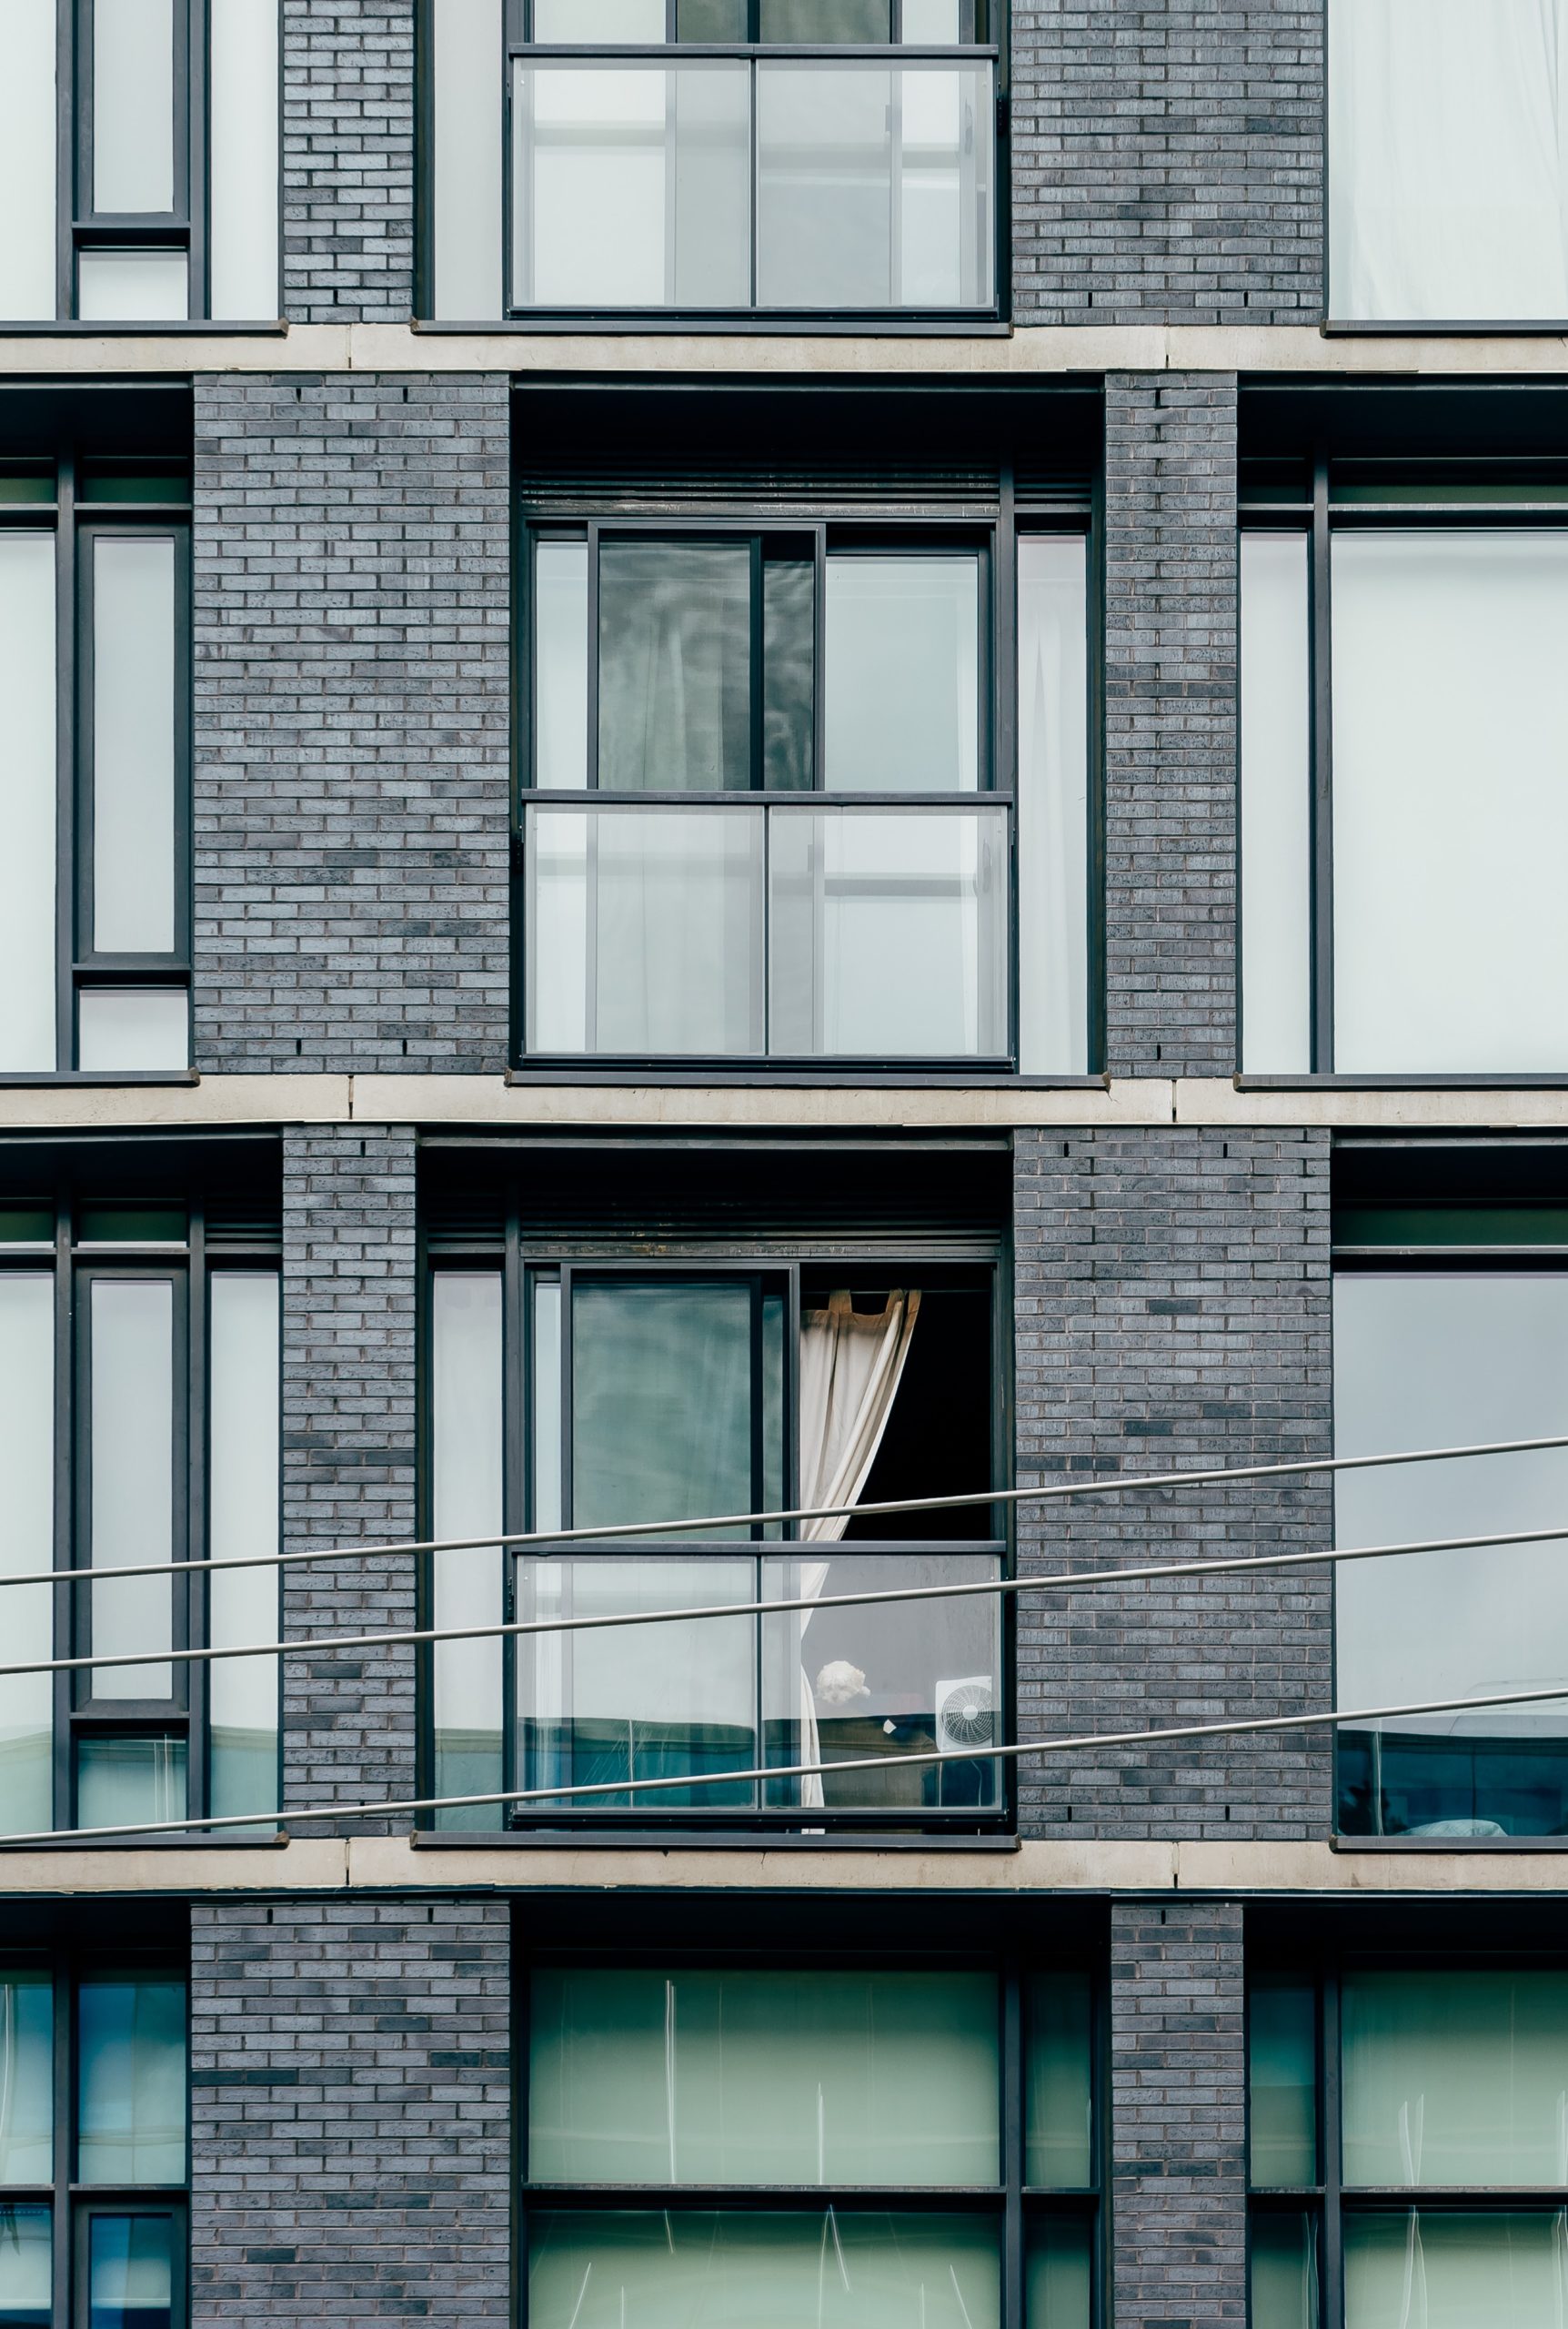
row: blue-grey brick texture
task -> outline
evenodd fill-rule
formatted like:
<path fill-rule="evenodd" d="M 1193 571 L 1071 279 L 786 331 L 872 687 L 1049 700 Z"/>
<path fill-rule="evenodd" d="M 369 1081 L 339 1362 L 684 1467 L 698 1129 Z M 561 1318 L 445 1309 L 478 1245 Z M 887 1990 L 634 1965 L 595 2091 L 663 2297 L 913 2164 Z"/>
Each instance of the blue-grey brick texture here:
<path fill-rule="evenodd" d="M 1018 1134 L 1015 1174 L 1016 1441 L 1020 1483 L 1292 1461 L 1331 1452 L 1328 1135 L 1302 1130 L 1101 1129 Z M 1332 1704 L 1332 1589 L 1326 1567 L 1023 1595 L 1017 1618 L 1020 1736 L 1097 1735 L 1308 1711 Z M 1020 1822 L 1029 1836 L 1149 1839 L 1325 1838 L 1330 1830 L 1330 1759 L 1326 1729 L 1312 1728 L 1211 1740 L 1086 1749 L 1020 1765 Z M 1020 1507 L 1019 1558 L 1025 1572 L 1061 1573 L 1328 1548 L 1332 1541 L 1331 1492 L 1322 1477 L 1117 1495 Z"/>
<path fill-rule="evenodd" d="M 508 1908 L 498 1901 L 300 1900 L 199 1901 L 192 1909 L 192 2327 L 415 2320 L 457 2329 L 508 2320 L 510 2255 L 510 1942 Z"/>
<path fill-rule="evenodd" d="M 1014 316 L 1020 324 L 1284 324 L 1319 321 L 1323 311 L 1324 7 L 1308 0 L 1013 0 L 1011 14 L 1012 278 Z"/>
<path fill-rule="evenodd" d="M 508 382 L 492 377 L 223 377 L 196 380 L 195 560 L 195 1063 L 202 1072 L 499 1072 L 506 1064 L 508 1024 L 509 451 Z"/>
<path fill-rule="evenodd" d="M 295 322 L 407 321 L 412 313 L 415 236 L 415 0 L 284 0 L 282 133 L 284 312 Z"/>

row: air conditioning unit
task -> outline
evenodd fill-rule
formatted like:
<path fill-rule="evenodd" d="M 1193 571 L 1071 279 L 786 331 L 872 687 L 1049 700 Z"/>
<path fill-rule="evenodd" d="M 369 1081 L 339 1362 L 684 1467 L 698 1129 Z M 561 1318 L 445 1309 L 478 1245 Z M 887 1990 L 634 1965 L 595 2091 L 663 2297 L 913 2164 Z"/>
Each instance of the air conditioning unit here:
<path fill-rule="evenodd" d="M 996 1745 L 998 1731 L 995 1693 L 990 1675 L 981 1675 L 938 1680 L 935 1686 L 936 1742 L 940 1753 L 970 1755 L 987 1750 Z"/>

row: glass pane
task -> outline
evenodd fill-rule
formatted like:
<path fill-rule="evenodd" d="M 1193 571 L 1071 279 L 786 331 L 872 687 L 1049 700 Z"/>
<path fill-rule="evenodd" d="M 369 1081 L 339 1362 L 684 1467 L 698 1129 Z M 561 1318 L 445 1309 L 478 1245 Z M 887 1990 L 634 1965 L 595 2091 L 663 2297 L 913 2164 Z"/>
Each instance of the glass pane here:
<path fill-rule="evenodd" d="M 169 1280 L 97 1279 L 91 1285 L 90 1481 L 93 1570 L 99 1578 L 114 1568 L 169 1561 L 174 1554 L 174 1286 Z M 92 1585 L 92 1647 L 104 1655 L 166 1649 L 172 1645 L 171 1583 L 155 1575 Z M 92 1695 L 99 1699 L 168 1699 L 174 1691 L 173 1668 L 166 1664 L 97 1669 L 92 1676 Z"/>
<path fill-rule="evenodd" d="M 503 149 L 502 0 L 437 0 L 432 14 L 433 57 L 431 73 L 434 314 L 439 319 L 475 322 L 499 317 L 503 304 Z"/>
<path fill-rule="evenodd" d="M 210 1285 L 209 1558 L 216 1565 L 276 1556 L 280 1548 L 280 1280 L 275 1271 L 215 1271 Z M 208 1671 L 212 1811 L 216 1815 L 276 1811 L 278 1802 L 279 1663 L 276 1658 L 215 1660 Z M 278 1571 L 262 1567 L 224 1574 L 221 1566 L 209 1581 L 209 1638 L 216 1647 L 278 1639 L 280 1597 Z"/>
<path fill-rule="evenodd" d="M 1026 2264 L 1026 2329 L 1091 2329 L 1092 2304 L 1092 2233 L 1089 2223 L 1073 2219 L 1046 2218 L 1031 2221 L 1027 2234 Z M 906 22 L 910 0 L 905 0 Z"/>
<path fill-rule="evenodd" d="M 1563 150 L 1555 124 L 1564 19 L 1561 0 L 1446 0 L 1439 6 L 1411 0 L 1329 0 L 1329 250 L 1331 312 L 1335 318 L 1398 322 L 1559 320 L 1568 315 L 1568 238 Z"/>
<path fill-rule="evenodd" d="M 749 1769 L 757 1764 L 754 1620 L 703 1619 L 521 1638 L 518 1659 L 520 1784 L 538 1789 Z M 756 1572 L 749 1560 L 652 1558 L 632 1561 L 585 1558 L 568 1561 L 528 1560 L 520 1573 L 521 1617 L 535 1619 L 752 1602 Z M 633 1810 L 651 1823 L 687 1807 L 707 1810 L 755 1802 L 755 1786 L 743 1782 L 689 1788 L 675 1786 L 583 1799 L 574 1809 L 585 1814 Z"/>
<path fill-rule="evenodd" d="M 759 35 L 764 42 L 828 45 L 832 43 L 884 44 L 891 39 L 891 0 L 760 0 Z"/>
<path fill-rule="evenodd" d="M 45 2204 L 0 2205 L 0 2329 L 51 2329 L 52 2240 L 51 2212 Z"/>
<path fill-rule="evenodd" d="M 896 297 L 900 306 L 936 308 L 988 306 L 991 303 L 994 236 L 990 166 L 992 109 L 990 66 L 952 68 L 932 65 L 906 67 L 894 77 L 900 102 L 900 207 Z"/>
<path fill-rule="evenodd" d="M 439 1539 L 470 1537 L 504 1528 L 503 1466 L 505 1434 L 501 1273 L 442 1270 L 432 1278 L 432 1462 L 434 1535 Z M 498 1638 L 437 1644 L 434 1649 L 436 1795 L 497 1791 L 503 1786 L 503 1648 Z M 434 1555 L 434 1622 L 439 1627 L 497 1626 L 503 1618 L 504 1551 L 494 1545 Z M 493 1829 L 503 1822 L 503 1808 L 491 1804 L 437 1814 L 442 1827 Z"/>
<path fill-rule="evenodd" d="M 678 0 L 677 17 L 678 37 L 684 42 L 745 42 L 749 37 L 749 0 Z"/>
<path fill-rule="evenodd" d="M 1556 998 L 1568 980 L 1568 927 L 1553 869 L 1568 850 L 1568 660 L 1559 651 L 1568 617 L 1568 535 L 1552 532 L 1421 531 L 1339 535 L 1332 547 L 1335 985 L 1335 1066 L 1343 1072 L 1549 1071 L 1568 1064 L 1568 1044 Z M 1476 814 L 1479 771 L 1485 772 L 1485 814 Z"/>
<path fill-rule="evenodd" d="M 875 66 L 766 63 L 758 67 L 758 300 L 762 307 L 882 308 L 894 301 L 891 247 L 893 73 Z"/>
<path fill-rule="evenodd" d="M 749 75 L 745 64 L 711 60 L 674 66 L 514 65 L 515 305 L 581 308 L 745 307 L 750 299 Z"/>
<path fill-rule="evenodd" d="M 608 1283 L 577 1282 L 572 1301 L 573 1522 L 577 1527 L 746 1514 L 752 1509 L 751 1285 L 744 1281 Z"/>
<path fill-rule="evenodd" d="M 764 1294 L 761 1304 L 762 1477 L 759 1509 L 771 1512 L 783 1510 L 787 1503 L 785 1393 L 787 1306 L 783 1294 Z M 761 1533 L 770 1540 L 781 1537 L 783 1524 L 769 1523 Z"/>
<path fill-rule="evenodd" d="M 54 1566 L 54 1274 L 29 1270 L 0 1274 L 0 1478 L 5 1481 L 5 1512 L 0 1537 L 0 1576 L 46 1572 Z M 0 1685 L 0 1799 L 5 1828 L 19 1831 L 53 1827 L 51 1760 L 53 1678 L 45 1673 L 10 1678 Z M 5 1662 L 49 1659 L 54 1653 L 52 1588 L 7 1586 L 4 1594 Z"/>
<path fill-rule="evenodd" d="M 1306 2213 L 1253 2213 L 1250 2224 L 1250 2282 L 1251 2329 L 1319 2329 L 1318 2245 L 1316 2218 Z"/>
<path fill-rule="evenodd" d="M 174 2321 L 175 2228 L 171 2218 L 156 2216 L 94 2214 L 90 2223 L 88 2329 L 171 2329 Z"/>
<path fill-rule="evenodd" d="M 826 782 L 831 791 L 972 791 L 978 784 L 980 558 L 965 553 L 952 556 L 830 558 L 826 578 Z"/>
<path fill-rule="evenodd" d="M 92 172 L 94 208 L 97 213 L 151 214 L 172 212 L 175 205 L 175 0 L 95 0 L 92 10 L 93 43 Z"/>
<path fill-rule="evenodd" d="M 763 1051 L 763 812 L 627 808 L 576 812 L 533 808 L 528 816 L 527 1046 L 536 1052 L 725 1056 Z"/>
<path fill-rule="evenodd" d="M 530 1997 L 528 2173 L 533 2182 L 788 2185 L 989 2184 L 999 2182 L 999 1988 L 991 1972 L 573 1969 L 537 1969 Z"/>
<path fill-rule="evenodd" d="M 94 944 L 99 953 L 172 953 L 176 945 L 176 543 L 168 537 L 97 537 L 93 543 L 94 582 L 93 903 Z"/>
<path fill-rule="evenodd" d="M 1550 1971 L 1402 1971 L 1346 1974 L 1342 1988 L 1343 2173 L 1346 2185 L 1551 2185 L 1568 2177 L 1564 2096 L 1568 2093 L 1568 1976 Z"/>
<path fill-rule="evenodd" d="M 770 790 L 811 791 L 814 781 L 815 572 L 811 558 L 765 553 L 763 567 L 763 783 Z"/>
<path fill-rule="evenodd" d="M 599 787 L 606 791 L 702 791 L 747 787 L 750 781 L 750 544 L 744 542 L 677 542 L 638 539 L 604 542 L 599 570 Z"/>
<path fill-rule="evenodd" d="M 185 1207 L 142 1205 L 102 1205 L 82 1202 L 75 1208 L 75 1235 L 78 1246 L 133 1244 L 187 1245 L 188 1215 Z"/>
<path fill-rule="evenodd" d="M 1563 2213 L 1469 2214 L 1415 2211 L 1346 2215 L 1343 2224 L 1346 2329 L 1558 2329 L 1568 2296 L 1568 2221 Z"/>
<path fill-rule="evenodd" d="M 216 318 L 262 322 L 278 316 L 280 305 L 278 233 L 278 0 L 223 0 L 209 11 L 209 167 L 211 314 Z M 495 139 L 497 193 L 491 214 L 496 240 L 499 234 L 499 124 Z M 498 36 L 490 62 L 490 88 L 495 89 Z M 498 304 L 498 265 L 492 307 Z M 475 136 L 472 148 L 482 152 L 482 141 Z"/>
<path fill-rule="evenodd" d="M 534 0 L 532 35 L 536 41 L 570 43 L 586 45 L 598 43 L 663 44 L 665 37 L 665 0 Z"/>
<path fill-rule="evenodd" d="M 53 1990 L 48 1971 L 14 1968 L 0 1971 L 0 2185 L 47 2184 L 53 2183 Z M 5 2218 L 0 2216 L 0 2248 L 4 2247 Z M 0 2288 L 4 2288 L 3 2262 L 0 2258 Z"/>
<path fill-rule="evenodd" d="M 1087 543 L 1081 536 L 1024 537 L 1018 544 L 1019 721 L 1018 821 L 1020 1068 L 1025 1074 L 1084 1074 L 1088 1069 L 1089 778 L 1087 638 Z"/>
<path fill-rule="evenodd" d="M 770 1052 L 782 1056 L 950 1057 L 1001 1056 L 1008 1051 L 1006 953 L 1009 875 L 1006 811 L 778 811 L 770 817 Z"/>
<path fill-rule="evenodd" d="M 78 1737 L 75 1745 L 76 1827 L 85 1829 L 183 1820 L 187 1810 L 187 1742 L 183 1735 L 159 1733 L 97 1736 L 89 1732 Z"/>
<path fill-rule="evenodd" d="M 55 716 L 55 579 L 54 535 L 46 530 L 0 531 L 0 700 L 5 706 L 5 740 L 6 847 L 0 853 L 0 1069 L 9 1073 L 51 1073 L 55 1068 L 55 885 L 57 799 Z"/>
<path fill-rule="evenodd" d="M 129 988 L 90 987 L 82 989 L 77 999 L 78 1064 L 83 1073 L 184 1073 L 189 1065 L 189 1002 L 184 987 Z"/>
<path fill-rule="evenodd" d="M 960 0 L 902 0 L 901 39 L 907 45 L 950 45 L 958 43 L 962 37 Z"/>
<path fill-rule="evenodd" d="M 6 219 L 6 235 L 0 241 L 0 316 L 8 320 L 51 320 L 55 315 L 57 0 L 11 0 L 5 13 L 6 56 L 6 136 L 0 146 L 0 215 Z"/>
<path fill-rule="evenodd" d="M 1000 1800 L 997 1767 L 973 1751 L 995 1742 L 1000 1732 L 1000 1630 L 996 1598 L 978 1595 L 944 1603 L 913 1601 L 781 1614 L 763 1619 L 764 1703 L 769 1763 L 789 1766 L 940 1750 L 940 1762 L 774 1782 L 770 1802 L 894 1811 L 991 1810 Z M 762 1598 L 814 1600 L 816 1597 L 990 1579 L 1000 1573 L 995 1558 L 979 1556 L 858 1554 L 822 1548 L 820 1558 L 764 1562 Z"/>
<path fill-rule="evenodd" d="M 588 542 L 544 537 L 535 544 L 534 712 L 535 722 L 533 783 L 538 787 L 580 789 L 588 783 Z"/>
<path fill-rule="evenodd" d="M 997 2329 L 1000 2320 L 998 2220 L 920 2212 L 901 2214 L 833 2209 L 789 2213 L 653 2212 L 537 2214 L 530 2219 L 528 2298 L 529 2329 L 622 2329 L 623 2320 L 642 2329 L 689 2329 L 691 2323 L 767 2323 L 770 2329 Z"/>
<path fill-rule="evenodd" d="M 539 1278 L 534 1287 L 533 1381 L 533 1502 L 530 1526 L 542 1531 L 562 1526 L 561 1437 L 561 1288 L 558 1279 Z"/>
<path fill-rule="evenodd" d="M 77 2182 L 87 2184 L 181 2183 L 186 2175 L 186 1987 L 179 1980 L 126 1975 L 82 1980 L 78 1992 L 78 2106 Z"/>
<path fill-rule="evenodd" d="M 1026 1994 L 1025 2183 L 1032 2187 L 1082 2188 L 1093 2183 L 1091 2082 L 1091 1992 L 1088 1974 L 1067 1970 L 1057 1970 L 1030 1977 Z"/>
<path fill-rule="evenodd" d="M 1558 1433 L 1568 1399 L 1568 1275 L 1524 1272 L 1449 1273 L 1343 1274 L 1334 1286 L 1335 1448 L 1341 1456 L 1481 1443 Z M 1477 1695 L 1565 1681 L 1563 1643 L 1568 1625 L 1568 1569 L 1555 1543 L 1525 1544 L 1483 1554 L 1466 1551 L 1344 1564 L 1335 1579 L 1338 1703 L 1350 1709 Z M 1484 1834 L 1568 1833 L 1568 1703 L 1551 1702 L 1341 1729 L 1339 1820 L 1347 1832 Z M 1337 1542 L 1362 1546 L 1561 1525 L 1568 1484 L 1568 1451 L 1549 1451 L 1342 1474 L 1336 1487 Z"/>
<path fill-rule="evenodd" d="M 1309 673 L 1309 541 L 1305 532 L 1268 534 L 1249 530 L 1240 536 L 1242 954 L 1241 974 L 1244 1066 L 1252 1073 L 1305 1073 L 1312 1064 L 1311 1020 L 1311 711 Z"/>
<path fill-rule="evenodd" d="M 185 321 L 189 316 L 188 262 L 185 252 L 157 249 L 83 249 L 77 259 L 77 301 L 79 320 L 106 322 Z"/>
<path fill-rule="evenodd" d="M 1249 1994 L 1250 2174 L 1253 2186 L 1308 2186 L 1317 2183 L 1317 2051 L 1316 1995 L 1312 1985 L 1297 1981 L 1257 1980 Z"/>

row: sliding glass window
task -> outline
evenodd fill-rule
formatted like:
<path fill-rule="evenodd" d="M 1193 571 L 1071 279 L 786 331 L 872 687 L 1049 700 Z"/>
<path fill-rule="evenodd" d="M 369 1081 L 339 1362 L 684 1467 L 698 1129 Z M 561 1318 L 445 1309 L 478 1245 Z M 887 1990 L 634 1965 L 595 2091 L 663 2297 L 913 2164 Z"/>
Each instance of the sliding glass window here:
<path fill-rule="evenodd" d="M 177 461 L 64 455 L 53 461 L 0 463 L 0 694 L 6 706 L 7 847 L 0 856 L 0 1077 L 78 1072 L 106 1075 L 184 1073 L 190 1062 L 190 541 L 188 471 Z"/>
<path fill-rule="evenodd" d="M 749 315 L 822 312 L 968 317 L 995 314 L 997 306 L 997 108 L 999 0 L 427 0 L 428 237 L 427 312 L 468 323 L 503 314 Z"/>

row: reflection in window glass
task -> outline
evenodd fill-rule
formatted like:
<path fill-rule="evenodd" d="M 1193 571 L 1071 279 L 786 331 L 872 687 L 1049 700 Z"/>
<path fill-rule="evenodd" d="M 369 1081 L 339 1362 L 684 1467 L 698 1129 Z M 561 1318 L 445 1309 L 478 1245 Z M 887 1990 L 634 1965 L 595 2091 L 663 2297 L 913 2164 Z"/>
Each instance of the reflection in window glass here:
<path fill-rule="evenodd" d="M 94 2214 L 90 2221 L 88 2249 L 88 2329 L 172 2329 L 174 2315 L 174 2225 L 169 2218 L 148 2214 Z"/>
<path fill-rule="evenodd" d="M 78 1991 L 78 2087 L 77 2181 L 89 2184 L 174 2183 L 183 2181 L 186 2171 L 186 1994 L 184 1982 L 173 1980 L 128 1976 L 83 1979 Z"/>
<path fill-rule="evenodd" d="M 810 791 L 814 780 L 815 573 L 810 555 L 794 556 L 765 551 L 763 565 L 763 783 L 770 790 Z"/>
<path fill-rule="evenodd" d="M 1025 2004 L 1027 2021 L 1024 2182 L 1033 2187 L 1080 2188 L 1093 2183 L 1091 2100 L 1091 1985 L 1085 1972 L 1055 1969 L 1028 1978 Z"/>
<path fill-rule="evenodd" d="M 1250 2288 L 1251 2329 L 1319 2329 L 1319 2274 L 1316 2217 L 1303 2212 L 1253 2212 L 1250 2227 Z M 1360 2329 L 1371 2329 L 1371 2324 L 1363 2322 Z"/>
<path fill-rule="evenodd" d="M 46 1573 L 54 1565 L 54 1278 L 52 1273 L 30 1270 L 0 1275 L 0 1479 L 5 1480 L 5 1515 L 0 1536 L 0 1576 Z M 8 1827 L 17 1831 L 52 1827 L 52 1677 L 42 1673 L 10 1677 L 0 1684 L 0 1794 Z M 47 1584 L 22 1588 L 7 1585 L 4 1595 L 6 1662 L 50 1659 L 54 1643 L 52 1589 Z"/>
<path fill-rule="evenodd" d="M 1568 1976 L 1543 1971 L 1432 1972 L 1404 1969 L 1397 1972 L 1347 1972 L 1342 1986 L 1343 2175 L 1346 2185 L 1545 2186 L 1563 2180 L 1564 2096 L 1568 2092 Z"/>
<path fill-rule="evenodd" d="M 1025 2316 L 1029 2329 L 1091 2329 L 1092 2312 L 1092 2230 L 1087 2221 L 1050 2217 L 1031 2221 L 1027 2232 Z"/>
<path fill-rule="evenodd" d="M 950 556 L 829 558 L 826 583 L 826 781 L 832 791 L 972 791 L 978 783 L 980 563 L 977 554 Z"/>
<path fill-rule="evenodd" d="M 85 1828 L 182 1820 L 186 1813 L 187 1744 L 184 1735 L 150 1733 L 98 1735 L 89 1731 L 78 1736 L 75 1746 L 76 1825 Z"/>
<path fill-rule="evenodd" d="M 752 1507 L 752 1290 L 749 1282 L 608 1284 L 579 1280 L 572 1303 L 573 1523 L 578 1527 L 749 1512 Z"/>
<path fill-rule="evenodd" d="M 1481 2323 L 1508 2323 L 1511 2329 L 1551 2329 L 1561 2314 L 1563 2291 L 1568 2284 L 1568 2222 L 1563 2211 L 1537 2214 L 1421 2210 L 1368 2213 L 1348 2213 L 1343 2219 L 1345 2329 L 1402 2329 L 1420 2319 L 1435 2329 Z M 1412 2288 L 1422 2291 L 1421 2314 L 1412 2313 Z"/>
<path fill-rule="evenodd" d="M 46 2204 L 0 2204 L 0 2323 L 7 2329 L 50 2329 L 52 2319 L 52 2214 Z"/>
<path fill-rule="evenodd" d="M 1254 2187 L 1303 2187 L 1317 2182 L 1316 2096 L 1317 2092 L 1316 1988 L 1308 1981 L 1258 1980 L 1249 1995 L 1249 2123 L 1251 2182 Z"/>
<path fill-rule="evenodd" d="M 46 2184 L 53 2180 L 53 1992 L 51 1977 L 45 1969 L 0 1968 L 0 2186 Z"/>
<path fill-rule="evenodd" d="M 751 549 L 747 542 L 683 542 L 636 539 L 606 542 L 600 551 L 598 620 L 599 688 L 599 785 L 606 790 L 682 791 L 748 787 L 750 781 L 751 629 Z"/>
<path fill-rule="evenodd" d="M 763 42 L 819 45 L 838 43 L 869 45 L 886 44 L 891 38 L 891 0 L 759 0 L 759 36 Z"/>

